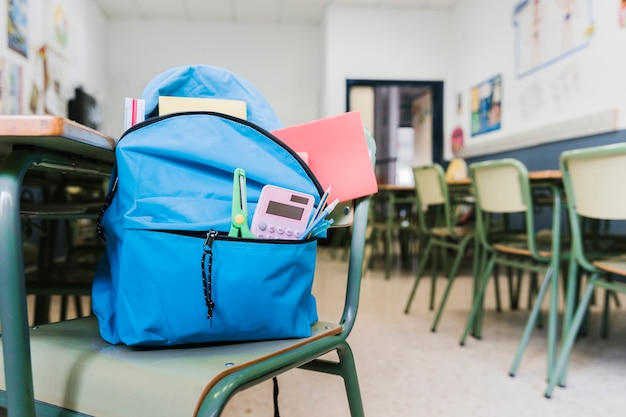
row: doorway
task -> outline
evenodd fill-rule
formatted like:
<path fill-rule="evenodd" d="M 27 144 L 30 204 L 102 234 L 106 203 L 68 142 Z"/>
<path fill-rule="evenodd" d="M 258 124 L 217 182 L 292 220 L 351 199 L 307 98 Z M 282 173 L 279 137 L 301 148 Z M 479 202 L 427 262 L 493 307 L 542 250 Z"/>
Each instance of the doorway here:
<path fill-rule="evenodd" d="M 347 111 L 359 110 L 364 124 L 372 133 L 376 141 L 377 147 L 376 174 L 378 182 L 382 184 L 413 185 L 412 167 L 434 162 L 444 165 L 443 154 L 443 82 L 439 81 L 361 80 L 348 79 L 346 83 L 346 95 Z"/>

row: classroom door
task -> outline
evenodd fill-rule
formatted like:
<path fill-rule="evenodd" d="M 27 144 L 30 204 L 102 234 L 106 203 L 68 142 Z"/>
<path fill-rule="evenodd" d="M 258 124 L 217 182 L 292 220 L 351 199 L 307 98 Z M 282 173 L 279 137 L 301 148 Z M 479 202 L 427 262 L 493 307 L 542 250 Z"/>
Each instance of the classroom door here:
<path fill-rule="evenodd" d="M 412 167 L 433 162 L 443 163 L 443 82 L 368 80 L 347 80 L 347 111 L 360 110 L 364 125 L 374 134 L 377 145 L 377 160 L 376 175 L 379 183 L 403 185 L 413 185 Z"/>

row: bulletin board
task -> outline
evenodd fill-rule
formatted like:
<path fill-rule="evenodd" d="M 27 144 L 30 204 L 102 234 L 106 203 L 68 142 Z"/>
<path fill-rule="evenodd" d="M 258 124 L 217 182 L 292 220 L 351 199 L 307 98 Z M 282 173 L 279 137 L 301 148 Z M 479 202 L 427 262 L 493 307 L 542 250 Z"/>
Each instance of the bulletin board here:
<path fill-rule="evenodd" d="M 497 75 L 486 81 L 479 84 L 471 89 L 471 135 L 474 136 L 500 129 L 501 123 L 502 75 Z"/>
<path fill-rule="evenodd" d="M 591 12 L 591 0 L 523 0 L 514 8 L 513 24 L 515 28 L 515 45 L 516 71 L 518 78 L 527 75 L 584 47 L 589 43 L 594 30 Z"/>

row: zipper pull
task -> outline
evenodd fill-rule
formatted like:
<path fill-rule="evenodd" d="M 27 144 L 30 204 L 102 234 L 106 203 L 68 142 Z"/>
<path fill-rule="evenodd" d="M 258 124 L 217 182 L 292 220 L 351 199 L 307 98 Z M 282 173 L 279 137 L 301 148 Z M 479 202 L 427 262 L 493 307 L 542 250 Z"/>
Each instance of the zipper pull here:
<path fill-rule="evenodd" d="M 211 229 L 208 233 L 204 243 L 202 261 L 201 265 L 203 286 L 205 301 L 207 308 L 207 317 L 211 322 L 211 328 L 212 326 L 212 317 L 215 304 L 212 298 L 212 263 L 213 259 L 212 246 L 219 232 Z M 208 255 L 208 266 L 206 262 L 207 253 Z"/>
<path fill-rule="evenodd" d="M 218 232 L 214 230 L 210 230 L 207 234 L 207 236 L 205 240 L 204 247 L 205 253 L 210 253 L 212 250 L 212 246 L 216 236 L 218 235 Z"/>

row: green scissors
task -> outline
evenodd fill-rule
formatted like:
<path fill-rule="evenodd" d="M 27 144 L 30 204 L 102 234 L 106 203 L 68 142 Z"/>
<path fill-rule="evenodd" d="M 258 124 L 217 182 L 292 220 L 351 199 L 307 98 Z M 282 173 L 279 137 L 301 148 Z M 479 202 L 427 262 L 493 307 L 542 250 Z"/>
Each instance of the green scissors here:
<path fill-rule="evenodd" d="M 246 192 L 246 176 L 245 171 L 241 168 L 237 168 L 234 172 L 231 220 L 231 227 L 228 236 L 231 237 L 255 238 L 255 236 L 250 230 L 248 224 L 247 197 Z"/>

